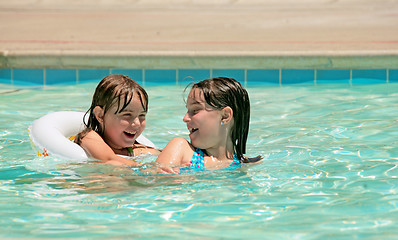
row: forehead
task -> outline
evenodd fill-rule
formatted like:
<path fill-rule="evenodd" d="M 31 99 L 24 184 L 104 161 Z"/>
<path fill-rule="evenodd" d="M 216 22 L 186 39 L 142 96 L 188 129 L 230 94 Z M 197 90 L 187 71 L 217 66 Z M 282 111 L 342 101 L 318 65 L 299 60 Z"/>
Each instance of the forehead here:
<path fill-rule="evenodd" d="M 131 93 L 127 98 L 124 98 L 123 95 L 120 99 L 119 106 L 118 108 L 118 101 L 116 98 L 111 107 L 111 109 L 115 109 L 122 108 L 125 104 L 125 100 L 131 100 L 130 103 L 120 112 L 131 111 L 135 111 L 139 110 L 140 111 L 144 109 L 143 106 L 144 105 L 146 104 L 145 98 L 143 97 L 140 98 L 140 97 L 137 91 L 134 91 L 132 99 L 131 97 Z"/>
<path fill-rule="evenodd" d="M 205 103 L 204 95 L 202 90 L 200 89 L 194 88 L 196 89 L 192 89 L 188 95 L 187 102 L 187 104 L 196 104 L 194 103 L 200 104 Z"/>

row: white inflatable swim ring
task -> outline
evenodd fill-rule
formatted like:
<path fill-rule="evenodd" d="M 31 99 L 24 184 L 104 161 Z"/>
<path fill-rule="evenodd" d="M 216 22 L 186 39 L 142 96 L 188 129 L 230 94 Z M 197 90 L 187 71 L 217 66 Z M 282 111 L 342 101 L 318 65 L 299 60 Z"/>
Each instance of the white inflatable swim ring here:
<path fill-rule="evenodd" d="M 42 157 L 50 156 L 59 157 L 64 159 L 77 160 L 86 160 L 89 158 L 85 151 L 80 146 L 69 139 L 70 137 L 74 136 L 85 128 L 83 121 L 84 116 L 84 112 L 68 111 L 62 111 L 50 113 L 34 121 L 29 128 L 29 135 L 33 146 L 37 151 L 38 156 L 44 156 Z M 136 141 L 141 144 L 155 148 L 157 147 L 148 139 L 141 134 Z"/>

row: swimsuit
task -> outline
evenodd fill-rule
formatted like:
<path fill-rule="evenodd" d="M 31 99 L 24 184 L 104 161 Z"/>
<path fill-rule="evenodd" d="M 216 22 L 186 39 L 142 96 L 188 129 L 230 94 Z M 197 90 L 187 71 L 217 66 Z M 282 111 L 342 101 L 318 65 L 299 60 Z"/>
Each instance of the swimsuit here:
<path fill-rule="evenodd" d="M 204 151 L 198 148 L 195 148 L 192 158 L 190 162 L 190 166 L 178 168 L 180 169 L 180 173 L 178 174 L 191 174 L 200 171 L 205 171 L 204 156 Z M 227 170 L 231 171 L 241 167 L 242 165 L 237 157 L 236 153 L 232 162 L 228 167 L 218 170 Z M 148 175 L 145 173 L 140 173 L 142 166 L 140 167 L 134 167 L 130 168 L 133 169 L 135 173 L 139 173 L 139 175 L 143 174 L 142 176 Z"/>
<path fill-rule="evenodd" d="M 204 154 L 203 150 L 199 149 L 200 148 L 195 148 L 192 158 L 190 162 L 191 164 L 190 166 L 193 170 L 198 171 L 204 171 L 205 169 L 204 158 Z M 228 167 L 222 169 L 225 170 L 233 170 L 237 168 L 241 167 L 241 166 L 240 162 L 235 153 L 233 161 Z"/>
<path fill-rule="evenodd" d="M 129 154 L 129 156 L 134 156 L 134 152 L 132 147 L 128 147 L 127 149 Z"/>

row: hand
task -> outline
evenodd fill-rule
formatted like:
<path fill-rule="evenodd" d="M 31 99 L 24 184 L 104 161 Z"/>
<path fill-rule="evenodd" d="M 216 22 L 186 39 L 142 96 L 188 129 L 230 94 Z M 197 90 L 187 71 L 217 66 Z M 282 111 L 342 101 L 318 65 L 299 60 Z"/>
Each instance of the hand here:
<path fill-rule="evenodd" d="M 142 166 L 142 164 L 137 162 L 133 160 L 124 159 L 123 157 L 123 159 L 111 160 L 106 161 L 106 162 L 104 163 L 113 165 L 118 166 L 124 166 L 137 167 Z"/>
<path fill-rule="evenodd" d="M 180 173 L 180 169 L 178 168 L 171 168 L 170 166 L 160 165 L 159 167 L 158 165 L 157 172 L 159 174 L 178 174 Z"/>

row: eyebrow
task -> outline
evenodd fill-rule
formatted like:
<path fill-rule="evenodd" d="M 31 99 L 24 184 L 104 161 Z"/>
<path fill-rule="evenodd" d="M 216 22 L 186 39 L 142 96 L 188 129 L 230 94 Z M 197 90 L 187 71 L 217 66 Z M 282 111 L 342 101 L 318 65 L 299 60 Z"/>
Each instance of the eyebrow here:
<path fill-rule="evenodd" d="M 129 108 L 124 108 L 123 110 L 118 113 L 122 113 L 126 112 L 137 113 L 135 112 L 141 113 L 142 112 L 146 113 L 148 112 L 144 109 L 143 108 L 141 112 L 141 110 L 137 111 L 133 111 L 128 109 Z"/>
<path fill-rule="evenodd" d="M 194 99 L 193 98 L 193 102 L 189 105 L 202 105 L 203 103 L 204 102 L 200 102 Z M 188 106 L 188 103 L 185 105 Z"/>

